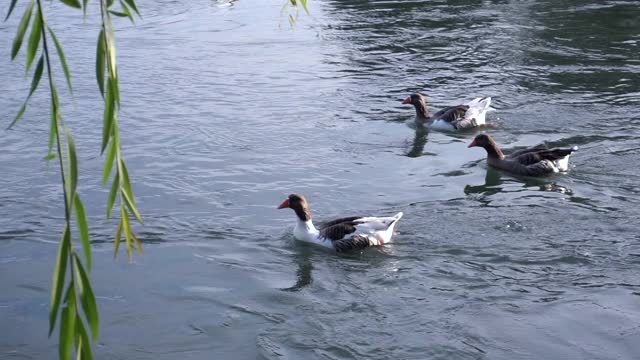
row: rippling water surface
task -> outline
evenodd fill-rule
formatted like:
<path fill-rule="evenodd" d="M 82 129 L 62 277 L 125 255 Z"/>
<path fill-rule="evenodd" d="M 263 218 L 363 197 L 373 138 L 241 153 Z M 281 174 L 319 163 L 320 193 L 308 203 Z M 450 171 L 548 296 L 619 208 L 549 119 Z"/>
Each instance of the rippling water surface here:
<path fill-rule="evenodd" d="M 100 187 L 101 103 L 93 75 L 97 8 L 83 21 L 81 14 L 56 3 L 45 2 L 48 16 L 64 46 L 73 74 L 74 98 L 64 95 L 62 114 L 75 135 L 81 154 L 80 190 L 90 218 L 95 253 L 92 276 L 101 314 L 101 334 L 94 352 L 106 359 L 635 359 L 640 353 L 640 234 L 640 9 L 635 1 L 412 1 L 314 0 L 294 31 L 277 21 L 282 1 L 162 1 L 139 1 L 143 17 L 135 26 L 120 20 L 116 23 L 123 109 L 121 115 L 123 149 L 146 226 L 137 228 L 146 251 L 129 265 L 123 255 L 112 260 L 114 221 L 104 221 L 107 191 Z M 51 271 L 63 219 L 58 169 L 40 160 L 46 151 L 49 106 L 44 88 L 36 93 L 22 121 L 11 131 L 0 130 L 0 286 L 0 358 L 49 359 L 57 354 L 56 337 L 46 338 Z M 425 93 L 433 109 L 478 96 L 493 96 L 496 110 L 488 118 L 500 126 L 490 133 L 507 148 L 541 143 L 581 147 L 568 174 L 537 180 L 516 178 L 487 168 L 483 151 L 464 147 L 474 135 L 417 131 L 410 126 L 414 113 L 399 101 L 415 90 Z M 394 245 L 341 256 L 292 241 L 293 212 L 274 209 L 291 191 L 306 194 L 317 219 L 354 213 L 404 213 Z M 22 59 L 10 63 L 9 51 L 18 16 L 0 25 L 0 114 L 5 127 L 19 108 L 28 90 Z M 56 68 L 61 95 L 65 82 Z"/>

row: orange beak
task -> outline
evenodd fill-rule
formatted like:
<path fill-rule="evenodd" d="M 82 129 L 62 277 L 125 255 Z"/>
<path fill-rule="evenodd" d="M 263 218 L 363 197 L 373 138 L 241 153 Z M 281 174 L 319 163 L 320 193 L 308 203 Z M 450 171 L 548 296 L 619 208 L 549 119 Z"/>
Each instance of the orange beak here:
<path fill-rule="evenodd" d="M 402 104 L 407 104 L 411 103 L 411 97 L 408 97 L 402 101 Z"/>
<path fill-rule="evenodd" d="M 289 200 L 287 199 L 283 201 L 278 207 L 278 209 L 288 208 L 289 206 Z"/>
<path fill-rule="evenodd" d="M 477 146 L 476 140 L 475 139 L 467 146 L 468 148 Z"/>

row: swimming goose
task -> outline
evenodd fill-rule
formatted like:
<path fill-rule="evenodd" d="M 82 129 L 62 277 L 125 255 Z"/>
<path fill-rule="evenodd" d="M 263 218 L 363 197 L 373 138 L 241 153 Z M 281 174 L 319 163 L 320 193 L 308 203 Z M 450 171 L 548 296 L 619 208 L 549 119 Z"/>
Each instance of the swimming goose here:
<path fill-rule="evenodd" d="M 571 148 L 557 149 L 549 149 L 544 145 L 538 145 L 534 147 L 517 151 L 507 156 L 504 155 L 493 138 L 485 134 L 479 134 L 474 139 L 467 147 L 483 147 L 487 153 L 487 163 L 492 167 L 518 175 L 535 176 L 542 176 L 554 173 L 568 171 L 568 166 L 569 156 L 579 148 L 575 146 Z"/>
<path fill-rule="evenodd" d="M 415 93 L 403 100 L 402 104 L 411 104 L 415 107 L 416 113 L 415 123 L 419 126 L 429 126 L 432 128 L 443 130 L 461 130 L 470 129 L 485 125 L 485 118 L 487 111 L 494 109 L 490 107 L 491 101 L 491 97 L 477 98 L 465 104 L 447 107 L 437 112 L 431 117 L 423 94 Z"/>
<path fill-rule="evenodd" d="M 297 240 L 318 244 L 322 246 L 334 249 L 338 252 L 365 248 L 371 246 L 377 246 L 390 242 L 393 235 L 394 227 L 404 213 L 400 212 L 391 217 L 368 217 L 354 216 L 336 219 L 325 223 L 316 228 L 312 222 L 308 205 L 304 196 L 299 194 L 292 194 L 279 205 L 277 209 L 289 208 L 293 209 L 297 216 L 298 220 L 293 232 L 294 236 Z"/>

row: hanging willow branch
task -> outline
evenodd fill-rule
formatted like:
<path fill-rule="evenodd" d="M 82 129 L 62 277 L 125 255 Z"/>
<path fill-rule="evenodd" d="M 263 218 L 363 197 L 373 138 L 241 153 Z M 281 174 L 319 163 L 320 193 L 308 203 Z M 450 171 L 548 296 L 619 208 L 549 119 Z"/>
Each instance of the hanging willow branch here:
<path fill-rule="evenodd" d="M 62 47 L 53 30 L 46 24 L 41 0 L 30 0 L 18 25 L 11 52 L 11 59 L 15 59 L 21 49 L 27 29 L 31 26 L 26 48 L 26 73 L 31 69 L 37 54 L 41 50 L 34 72 L 29 93 L 24 103 L 9 126 L 13 127 L 23 116 L 30 98 L 37 88 L 46 67 L 51 101 L 51 113 L 48 150 L 45 160 L 58 159 L 64 198 L 65 224 L 59 245 L 53 274 L 49 318 L 49 337 L 53 333 L 59 315 L 59 359 L 70 359 L 74 346 L 77 359 L 92 359 L 91 344 L 85 322 L 90 330 L 92 341 L 98 339 L 99 315 L 89 276 L 91 268 L 91 250 L 88 228 L 83 204 L 77 191 L 78 177 L 78 160 L 73 136 L 62 120 L 57 89 L 55 85 L 51 62 L 51 51 L 48 40 L 53 40 L 71 95 L 72 90 L 70 73 Z M 120 101 L 115 52 L 115 40 L 111 15 L 126 17 L 133 21 L 131 10 L 140 15 L 134 0 L 123 0 L 119 2 L 121 11 L 112 10 L 113 0 L 101 0 L 102 28 L 98 38 L 96 73 L 99 87 L 105 101 L 103 139 L 101 152 L 108 148 L 104 169 L 103 186 L 107 184 L 114 161 L 116 169 L 108 199 L 107 218 L 109 217 L 117 195 L 119 195 L 120 217 L 115 239 L 115 253 L 117 254 L 122 230 L 125 234 L 129 261 L 132 256 L 132 246 L 142 253 L 141 245 L 131 228 L 130 215 L 142 223 L 142 218 L 136 207 L 126 166 L 122 156 L 118 133 L 117 114 L 120 107 Z M 73 244 L 71 220 L 74 213 L 84 260 L 79 256 Z M 60 0 L 65 4 L 82 10 L 86 16 L 88 0 Z M 12 0 L 5 20 L 10 17 L 18 0 Z M 106 94 L 104 80 L 104 73 L 107 72 Z"/>

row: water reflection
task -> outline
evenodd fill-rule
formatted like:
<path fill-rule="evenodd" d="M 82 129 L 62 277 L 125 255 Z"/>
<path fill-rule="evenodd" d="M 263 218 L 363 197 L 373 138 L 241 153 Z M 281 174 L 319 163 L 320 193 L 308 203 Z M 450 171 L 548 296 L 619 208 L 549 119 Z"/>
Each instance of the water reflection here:
<path fill-rule="evenodd" d="M 424 151 L 425 146 L 427 142 L 427 137 L 429 132 L 426 128 L 422 127 L 418 127 L 415 131 L 415 135 L 410 147 L 406 155 L 408 157 L 414 158 L 422 156 Z"/>
<path fill-rule="evenodd" d="M 467 195 L 472 194 L 480 194 L 489 196 L 502 191 L 502 187 L 497 186 L 502 184 L 501 179 L 501 172 L 492 168 L 488 168 L 486 172 L 484 184 L 480 185 L 466 185 L 463 192 Z"/>
<path fill-rule="evenodd" d="M 311 246 L 296 246 L 296 251 L 294 261 L 297 267 L 296 274 L 296 280 L 295 284 L 290 287 L 285 288 L 281 288 L 282 291 L 295 292 L 299 291 L 310 285 L 313 281 L 312 275 L 313 265 L 311 258 L 312 253 L 313 255 L 313 250 Z"/>
<path fill-rule="evenodd" d="M 503 192 L 511 192 L 503 185 L 512 184 L 521 184 L 515 191 L 520 191 L 534 189 L 546 192 L 554 192 L 563 194 L 572 195 L 573 191 L 567 186 L 559 184 L 552 180 L 557 176 L 568 176 L 566 173 L 556 174 L 549 177 L 533 177 L 521 176 L 510 174 L 506 174 L 489 166 L 486 172 L 484 185 L 465 185 L 464 192 L 466 195 L 477 194 L 488 196 Z"/>

